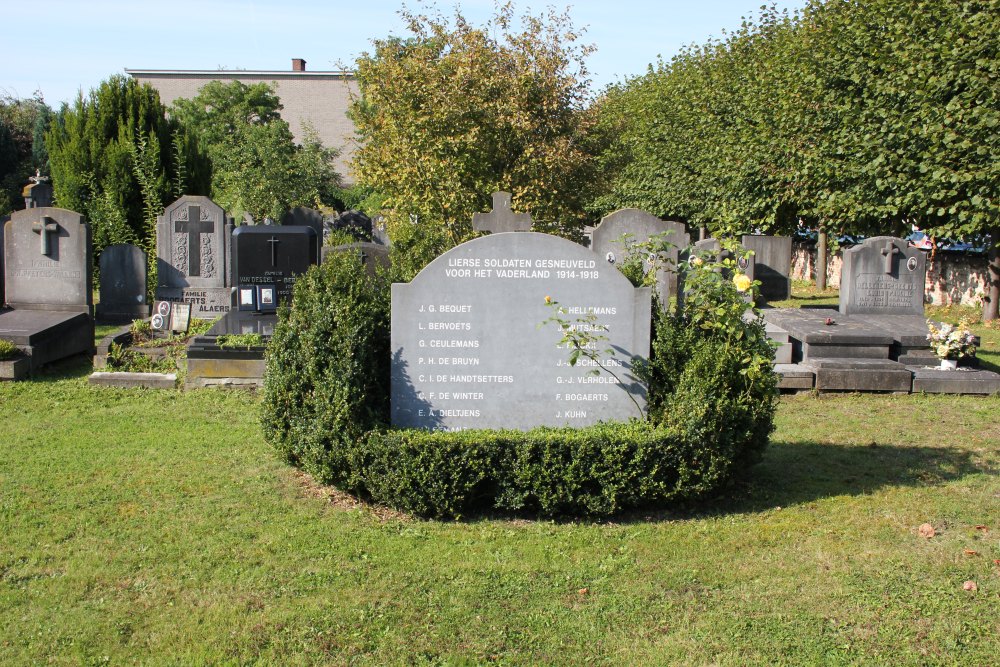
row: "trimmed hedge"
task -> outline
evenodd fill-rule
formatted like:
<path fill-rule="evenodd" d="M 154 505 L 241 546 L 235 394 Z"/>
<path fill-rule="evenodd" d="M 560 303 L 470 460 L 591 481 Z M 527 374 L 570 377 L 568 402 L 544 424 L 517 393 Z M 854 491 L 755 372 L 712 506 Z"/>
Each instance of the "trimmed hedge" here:
<path fill-rule="evenodd" d="M 341 488 L 403 510 L 430 517 L 453 517 L 495 511 L 558 516 L 608 516 L 628 510 L 694 499 L 713 493 L 761 458 L 773 425 L 777 381 L 769 364 L 772 353 L 761 324 L 742 322 L 742 305 L 720 310 L 710 326 L 692 326 L 703 317 L 694 307 L 686 313 L 660 317 L 655 324 L 651 359 L 643 371 L 649 388 L 649 419 L 576 428 L 540 428 L 529 431 L 495 430 L 451 432 L 393 429 L 389 426 L 389 275 L 370 276 L 351 254 L 343 253 L 312 269 L 296 283 L 292 309 L 282 309 L 267 353 L 262 420 L 266 438 L 288 461 Z M 705 277 L 718 300 L 743 301 L 721 277 Z"/>

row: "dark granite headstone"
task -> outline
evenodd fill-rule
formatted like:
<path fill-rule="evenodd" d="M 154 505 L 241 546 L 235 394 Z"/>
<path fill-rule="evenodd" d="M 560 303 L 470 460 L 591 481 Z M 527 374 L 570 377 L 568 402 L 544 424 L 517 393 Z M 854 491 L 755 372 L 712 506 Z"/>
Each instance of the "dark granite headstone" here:
<path fill-rule="evenodd" d="M 385 269 L 390 266 L 389 248 L 380 244 L 363 242 L 334 246 L 323 246 L 322 251 L 322 261 L 326 262 L 333 253 L 354 253 L 370 274 L 374 274 L 377 266 Z"/>
<path fill-rule="evenodd" d="M 392 285 L 392 367 L 391 414 L 395 426 L 434 429 L 504 428 L 529 429 L 538 426 L 579 426 L 639 417 L 645 404 L 645 388 L 633 373 L 633 363 L 649 354 L 651 289 L 634 287 L 622 274 L 576 243 L 544 233 L 497 233 L 471 240 L 439 256 L 409 283 Z M 545 302 L 547 297 L 567 310 L 561 317 L 580 330 L 608 338 L 592 344 L 599 359 L 581 358 L 576 366 L 569 365 L 570 348 L 557 346 L 563 334 L 556 322 L 541 324 L 557 311 Z"/>
<path fill-rule="evenodd" d="M 767 301 L 788 300 L 791 296 L 791 253 L 792 241 L 791 237 L 756 235 L 743 235 L 742 240 L 743 247 L 753 252 L 754 268 L 753 279 L 760 281 L 760 296 Z"/>
<path fill-rule="evenodd" d="M 10 216 L 3 229 L 4 241 L 3 246 L 6 302 L 13 310 L 0 311 L 0 337 L 14 343 L 29 357 L 32 370 L 56 360 L 93 349 L 91 234 L 89 226 L 80 214 L 64 209 L 45 207 L 17 211 Z"/>
<path fill-rule="evenodd" d="M 310 227 L 315 232 L 317 241 L 317 249 L 323 245 L 325 223 L 325 219 L 323 213 L 317 210 L 305 207 L 295 207 L 283 216 L 281 220 L 281 226 L 303 226 Z M 316 262 L 320 262 L 320 257 L 317 255 Z"/>
<path fill-rule="evenodd" d="M 369 242 L 373 240 L 373 223 L 370 217 L 361 211 L 355 210 L 348 210 L 339 214 L 328 223 L 330 231 L 343 231 L 348 233 L 355 239 L 360 242 Z"/>
<path fill-rule="evenodd" d="M 151 310 L 147 301 L 146 286 L 147 269 L 146 254 L 141 248 L 131 244 L 120 244 L 106 247 L 99 256 L 100 286 L 100 298 L 96 308 L 97 319 L 108 321 L 128 321 L 148 317 Z"/>
<path fill-rule="evenodd" d="M 234 272 L 239 310 L 276 310 L 279 302 L 291 301 L 292 289 L 297 276 L 307 271 L 310 266 L 317 263 L 318 251 L 318 241 L 316 233 L 310 226 L 282 226 L 255 227 L 240 226 L 233 233 Z"/>
<path fill-rule="evenodd" d="M 664 221 L 644 211 L 632 208 L 617 211 L 605 217 L 594 230 L 591 237 L 591 248 L 600 257 L 610 264 L 618 264 L 625 261 L 630 245 L 644 243 L 654 236 L 660 235 L 672 246 L 666 251 L 659 254 L 661 267 L 657 274 L 656 280 L 661 306 L 667 308 L 669 301 L 669 297 L 676 294 L 677 286 L 677 264 L 680 251 L 686 249 L 690 242 L 685 225 L 679 222 Z M 646 270 L 650 270 L 650 263 L 646 260 L 645 265 Z M 624 235 L 629 235 L 627 239 L 623 239 Z"/>
<path fill-rule="evenodd" d="M 841 278 L 839 310 L 843 314 L 923 315 L 924 307 L 926 261 L 924 253 L 918 249 L 908 247 L 906 240 L 885 236 L 868 238 L 861 244 L 844 251 Z"/>
<path fill-rule="evenodd" d="M 158 274 L 157 299 L 191 303 L 194 317 L 208 319 L 233 309 L 233 293 L 230 269 L 232 222 L 221 208 L 206 197 L 185 195 L 167 207 L 157 221 L 157 252 Z"/>

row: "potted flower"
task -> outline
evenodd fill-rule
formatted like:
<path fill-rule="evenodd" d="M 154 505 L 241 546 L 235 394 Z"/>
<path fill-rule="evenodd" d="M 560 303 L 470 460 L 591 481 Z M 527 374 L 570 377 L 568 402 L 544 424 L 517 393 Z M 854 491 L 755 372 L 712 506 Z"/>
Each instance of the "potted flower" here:
<path fill-rule="evenodd" d="M 975 337 L 969 328 L 967 320 L 963 318 L 958 325 L 939 323 L 929 320 L 927 322 L 929 329 L 927 336 L 931 349 L 940 360 L 942 369 L 956 369 L 959 359 L 975 357 L 976 352 Z"/>

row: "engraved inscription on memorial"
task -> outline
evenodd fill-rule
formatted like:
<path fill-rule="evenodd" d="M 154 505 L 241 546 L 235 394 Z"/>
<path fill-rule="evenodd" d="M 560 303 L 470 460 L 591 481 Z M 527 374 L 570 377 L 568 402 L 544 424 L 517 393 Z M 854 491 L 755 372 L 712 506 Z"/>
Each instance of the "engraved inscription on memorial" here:
<path fill-rule="evenodd" d="M 392 319 L 392 414 L 394 426 L 455 430 L 471 428 L 529 428 L 542 425 L 582 425 L 641 416 L 646 391 L 631 371 L 635 358 L 648 356 L 650 290 L 634 288 L 617 270 L 598 262 L 595 254 L 569 241 L 542 234 L 521 232 L 496 234 L 461 245 L 433 261 L 409 284 L 393 284 Z M 562 306 L 561 318 L 570 327 L 589 334 L 595 360 L 583 355 L 574 366 L 569 363 L 571 349 L 558 345 L 563 333 L 557 322 L 544 323 L 555 311 L 546 297 Z"/>
<path fill-rule="evenodd" d="M 861 308 L 882 308 L 891 309 L 908 307 L 913 301 L 917 286 L 912 283 L 903 283 L 898 280 L 883 274 L 865 274 L 858 276 L 855 285 L 856 291 L 856 305 Z"/>

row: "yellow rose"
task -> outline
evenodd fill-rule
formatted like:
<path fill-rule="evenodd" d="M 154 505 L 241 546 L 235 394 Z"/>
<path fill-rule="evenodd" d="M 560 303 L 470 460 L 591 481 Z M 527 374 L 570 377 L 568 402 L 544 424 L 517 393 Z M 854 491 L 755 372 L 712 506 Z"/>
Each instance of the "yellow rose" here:
<path fill-rule="evenodd" d="M 550 296 L 546 295 L 545 298 L 545 303 L 547 304 L 551 304 L 552 300 Z"/>
<path fill-rule="evenodd" d="M 733 282 L 736 288 L 740 292 L 745 292 L 751 287 L 752 283 L 751 279 L 744 274 L 739 274 L 734 275 Z"/>

